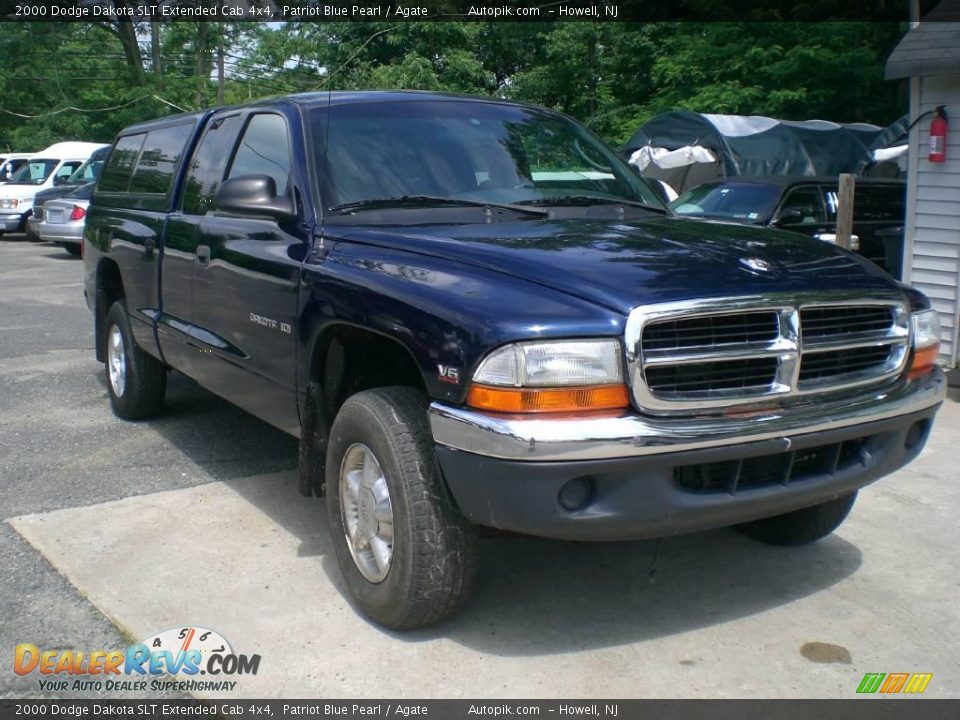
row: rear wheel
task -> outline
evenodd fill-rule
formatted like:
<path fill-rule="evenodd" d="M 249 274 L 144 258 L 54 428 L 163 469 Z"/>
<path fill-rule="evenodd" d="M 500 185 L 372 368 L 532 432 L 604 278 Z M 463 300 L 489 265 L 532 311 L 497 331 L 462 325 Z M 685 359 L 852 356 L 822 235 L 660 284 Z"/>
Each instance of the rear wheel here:
<path fill-rule="evenodd" d="M 106 319 L 105 337 L 107 382 L 112 409 L 118 417 L 131 420 L 147 418 L 158 414 L 163 407 L 167 378 L 167 371 L 164 365 L 137 346 L 134 340 L 125 306 L 121 300 L 111 306 Z"/>
<path fill-rule="evenodd" d="M 474 570 L 476 530 L 462 515 L 450 496 L 437 465 L 427 419 L 427 399 L 413 388 L 391 387 L 364 391 L 351 396 L 340 409 L 332 426 L 326 461 L 326 499 L 333 544 L 348 588 L 357 605 L 376 622 L 393 629 L 404 630 L 434 624 L 456 613 L 468 596 Z"/>
<path fill-rule="evenodd" d="M 853 507 L 857 493 L 852 493 L 824 503 L 796 511 L 735 526 L 737 530 L 756 540 L 769 544 L 788 546 L 797 546 L 814 542 L 827 536 L 840 526 Z"/>

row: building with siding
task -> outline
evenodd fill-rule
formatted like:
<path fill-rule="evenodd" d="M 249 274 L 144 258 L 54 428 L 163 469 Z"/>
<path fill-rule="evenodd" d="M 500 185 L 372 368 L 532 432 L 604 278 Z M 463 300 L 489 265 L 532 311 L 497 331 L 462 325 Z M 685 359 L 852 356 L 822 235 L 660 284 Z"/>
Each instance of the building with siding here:
<path fill-rule="evenodd" d="M 904 281 L 914 285 L 927 294 L 940 316 L 942 331 L 941 362 L 948 367 L 957 367 L 960 357 L 960 214 L 960 0 L 944 0 L 907 33 L 888 59 L 885 72 L 888 79 L 910 78 L 910 118 L 921 118 L 910 130 L 907 178 L 907 211 L 904 248 Z M 933 112 L 939 105 L 944 107 L 951 126 L 947 137 L 946 162 L 936 163 L 928 160 L 930 128 Z"/>

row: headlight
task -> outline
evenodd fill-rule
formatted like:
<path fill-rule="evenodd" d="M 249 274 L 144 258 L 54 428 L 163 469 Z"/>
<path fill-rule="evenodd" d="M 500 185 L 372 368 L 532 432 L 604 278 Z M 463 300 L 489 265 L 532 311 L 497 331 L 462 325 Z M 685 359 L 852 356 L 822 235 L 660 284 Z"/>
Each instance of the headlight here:
<path fill-rule="evenodd" d="M 940 329 L 939 316 L 936 310 L 928 309 L 911 314 L 911 334 L 913 349 L 909 373 L 909 377 L 913 378 L 929 372 L 935 364 L 939 353 L 940 339 Z"/>
<path fill-rule="evenodd" d="M 2 198 L 0 201 L 0 208 L 5 209 L 13 209 L 17 207 L 19 203 L 18 199 L 14 198 Z"/>
<path fill-rule="evenodd" d="M 614 339 L 597 339 L 515 343 L 501 347 L 489 354 L 477 367 L 468 395 L 468 404 L 481 409 L 515 413 L 548 412 L 571 412 L 628 407 L 629 398 L 623 379 L 620 342 Z"/>

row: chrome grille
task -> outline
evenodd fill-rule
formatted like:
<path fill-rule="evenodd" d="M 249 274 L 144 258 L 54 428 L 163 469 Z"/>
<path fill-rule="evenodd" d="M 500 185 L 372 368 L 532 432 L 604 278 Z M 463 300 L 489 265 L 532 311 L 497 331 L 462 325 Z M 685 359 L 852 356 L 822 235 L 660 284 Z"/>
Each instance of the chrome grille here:
<path fill-rule="evenodd" d="M 646 371 L 646 380 L 651 391 L 660 394 L 729 390 L 767 389 L 772 385 L 776 378 L 777 360 L 774 356 L 767 358 L 749 358 L 733 360 L 651 367 Z"/>
<path fill-rule="evenodd" d="M 722 315 L 698 317 L 659 322 L 644 328 L 643 344 L 646 351 L 667 350 L 674 351 L 728 344 L 759 342 L 772 342 L 780 334 L 776 313 L 767 312 L 761 313 L 745 313 L 736 316 Z"/>
<path fill-rule="evenodd" d="M 901 373 L 908 355 L 909 319 L 905 305 L 899 300 L 861 300 L 825 301 L 821 298 L 802 298 L 777 303 L 775 298 L 743 298 L 693 303 L 679 303 L 637 308 L 631 314 L 627 322 L 626 343 L 635 403 L 642 409 L 654 411 L 694 411 L 755 403 L 811 393 L 842 390 L 883 382 Z"/>

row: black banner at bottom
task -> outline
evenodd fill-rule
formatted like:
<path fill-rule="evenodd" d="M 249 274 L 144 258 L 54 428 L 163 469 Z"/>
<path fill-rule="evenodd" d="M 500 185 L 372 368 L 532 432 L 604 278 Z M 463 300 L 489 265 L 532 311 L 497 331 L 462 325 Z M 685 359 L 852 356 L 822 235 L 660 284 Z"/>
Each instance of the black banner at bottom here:
<path fill-rule="evenodd" d="M 873 697 L 847 700 L 499 700 L 224 700 L 53 700 L 0 700 L 0 720 L 23 718 L 239 718 L 370 720 L 374 718 L 433 718 L 437 720 L 476 720 L 480 718 L 555 718 L 559 720 L 582 717 L 628 720 L 954 720 L 960 717 L 960 700 L 937 700 Z"/>

